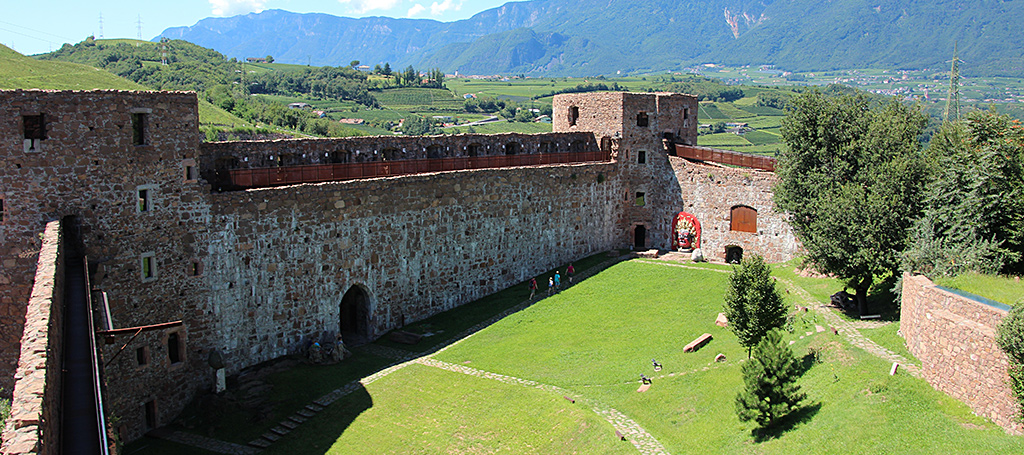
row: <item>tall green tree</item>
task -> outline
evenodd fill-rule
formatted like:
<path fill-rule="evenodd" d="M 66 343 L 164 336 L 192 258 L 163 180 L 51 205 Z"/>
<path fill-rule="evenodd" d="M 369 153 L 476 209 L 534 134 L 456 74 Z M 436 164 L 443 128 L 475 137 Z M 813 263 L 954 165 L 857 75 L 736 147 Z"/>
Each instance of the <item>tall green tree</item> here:
<path fill-rule="evenodd" d="M 919 139 L 927 120 L 918 107 L 905 105 L 894 99 L 883 103 L 875 103 L 862 94 L 845 94 L 830 96 L 813 89 L 792 100 L 782 124 L 782 136 L 788 148 L 780 156 L 776 171 L 780 181 L 774 188 L 774 200 L 777 206 L 790 215 L 790 222 L 808 254 L 808 260 L 822 272 L 833 274 L 846 280 L 848 286 L 855 289 L 860 312 L 865 314 L 867 292 L 875 278 L 899 273 L 900 255 L 908 241 L 908 230 L 920 213 L 926 175 Z"/>
<path fill-rule="evenodd" d="M 724 313 L 728 320 L 728 326 L 737 336 L 741 345 L 747 348 L 749 358 L 751 349 L 759 343 L 767 333 L 774 329 L 784 327 L 787 317 L 787 308 L 773 278 L 770 269 L 761 256 L 754 255 L 743 259 L 739 267 L 732 273 L 725 297 Z"/>
<path fill-rule="evenodd" d="M 744 384 L 744 389 L 739 392 L 735 401 L 737 415 L 741 421 L 754 420 L 761 429 L 769 428 L 776 424 L 783 418 L 793 412 L 806 397 L 796 384 L 799 374 L 797 362 L 790 348 L 782 342 L 782 330 L 777 329 L 768 333 L 755 347 L 753 357 L 741 366 Z"/>
<path fill-rule="evenodd" d="M 914 226 L 913 241 L 905 256 L 904 269 L 923 272 L 933 276 L 952 276 L 966 271 L 1023 273 L 1022 254 L 1024 247 L 1024 131 L 1019 122 L 993 112 L 973 111 L 960 121 L 947 122 L 932 139 L 927 154 L 933 170 L 924 198 L 924 214 Z"/>

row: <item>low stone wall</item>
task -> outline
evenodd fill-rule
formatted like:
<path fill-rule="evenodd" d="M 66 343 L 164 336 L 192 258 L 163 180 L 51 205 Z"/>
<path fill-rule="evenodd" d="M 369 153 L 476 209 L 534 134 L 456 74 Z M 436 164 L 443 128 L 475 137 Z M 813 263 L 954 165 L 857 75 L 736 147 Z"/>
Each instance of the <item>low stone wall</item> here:
<path fill-rule="evenodd" d="M 905 274 L 902 289 L 901 330 L 910 351 L 920 360 L 925 377 L 932 386 L 962 401 L 972 408 L 976 414 L 989 418 L 1012 434 L 1024 435 L 1024 425 L 1017 421 L 1018 407 L 1008 384 L 1008 359 L 995 342 L 998 325 L 1008 312 L 940 289 L 925 276 Z"/>
<path fill-rule="evenodd" d="M 2 453 L 7 454 L 57 454 L 60 449 L 60 424 L 59 413 L 61 390 L 62 318 L 64 277 L 64 259 L 60 221 L 53 221 L 46 225 L 38 261 L 36 277 L 27 309 L 23 336 L 21 340 L 21 354 L 16 374 L 10 416 L 4 429 Z"/>

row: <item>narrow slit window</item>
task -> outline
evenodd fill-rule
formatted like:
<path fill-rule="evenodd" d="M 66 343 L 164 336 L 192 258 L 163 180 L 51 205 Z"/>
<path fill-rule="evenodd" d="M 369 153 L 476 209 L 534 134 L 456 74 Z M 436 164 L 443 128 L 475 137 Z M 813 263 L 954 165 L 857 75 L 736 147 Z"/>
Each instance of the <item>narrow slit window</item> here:
<path fill-rule="evenodd" d="M 570 106 L 568 116 L 570 126 L 574 126 L 578 124 L 577 123 L 579 116 L 579 107 L 575 106 Z"/>
<path fill-rule="evenodd" d="M 637 126 L 640 127 L 648 127 L 649 125 L 649 120 L 648 116 L 645 112 L 641 112 L 637 114 Z"/>
<path fill-rule="evenodd" d="M 202 275 L 202 267 L 201 263 L 197 260 L 193 260 L 189 262 L 188 271 L 188 275 L 194 277 Z"/>
<path fill-rule="evenodd" d="M 151 210 L 151 206 L 150 189 L 139 189 L 137 201 L 138 201 L 138 212 L 146 212 Z"/>
<path fill-rule="evenodd" d="M 151 253 L 143 253 L 140 259 L 141 278 L 143 282 L 153 281 L 158 277 L 157 264 L 154 253 L 150 252 Z"/>
<path fill-rule="evenodd" d="M 35 152 L 40 150 L 41 145 L 41 141 L 47 139 L 45 117 L 43 113 L 36 115 L 27 115 L 23 116 L 23 120 L 25 147 L 25 152 Z"/>
<path fill-rule="evenodd" d="M 689 119 L 689 108 L 684 108 L 683 111 L 683 119 Z"/>
<path fill-rule="evenodd" d="M 176 364 L 182 361 L 180 336 L 177 332 L 173 332 L 168 335 L 167 341 L 168 353 L 168 357 L 171 364 Z"/>
<path fill-rule="evenodd" d="M 0 197 L 0 224 L 3 224 L 6 218 L 4 198 Z"/>
<path fill-rule="evenodd" d="M 147 115 L 143 113 L 131 113 L 133 140 L 133 145 L 139 146 L 146 145 L 146 127 Z"/>
<path fill-rule="evenodd" d="M 637 163 L 640 164 L 646 164 L 646 151 L 637 151 Z"/>
<path fill-rule="evenodd" d="M 193 159 L 186 159 L 182 161 L 183 176 L 185 181 L 188 182 L 196 181 L 198 178 L 195 160 Z"/>
<path fill-rule="evenodd" d="M 645 194 L 644 192 L 636 192 L 635 205 L 638 206 L 644 206 L 646 205 Z"/>

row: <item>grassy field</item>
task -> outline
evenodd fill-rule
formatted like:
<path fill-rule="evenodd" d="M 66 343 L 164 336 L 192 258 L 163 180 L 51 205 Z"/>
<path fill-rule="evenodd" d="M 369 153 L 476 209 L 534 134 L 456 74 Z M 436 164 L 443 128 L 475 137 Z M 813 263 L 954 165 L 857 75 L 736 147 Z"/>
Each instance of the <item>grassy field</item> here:
<path fill-rule="evenodd" d="M 75 63 L 40 61 L 22 55 L 0 44 L 0 89 L 28 89 L 75 90 L 109 89 L 114 90 L 148 90 L 143 86 L 114 75 L 106 71 L 89 66 Z"/>
<path fill-rule="evenodd" d="M 274 445 L 266 453 L 312 454 L 342 453 L 636 453 L 632 445 L 617 440 L 610 424 L 592 410 L 614 408 L 635 421 L 674 454 L 734 453 L 747 454 L 828 453 L 1021 453 L 1024 439 L 1005 435 L 1002 430 L 921 380 L 904 374 L 888 375 L 888 363 L 846 343 L 842 337 L 810 330 L 817 321 L 813 312 L 799 315 L 788 338 L 804 372 L 798 384 L 809 397 L 785 429 L 760 440 L 751 434 L 752 425 L 737 421 L 732 402 L 741 385 L 739 370 L 746 353 L 731 332 L 715 325 L 731 265 L 702 264 L 693 269 L 673 267 L 654 261 L 636 260 L 622 263 L 512 315 L 432 356 L 450 365 L 537 382 L 542 386 L 504 382 L 413 363 L 354 390 Z M 266 400 L 283 415 L 324 392 L 381 369 L 388 362 L 357 349 L 355 357 L 335 366 L 303 365 L 267 376 L 273 387 Z M 441 332 L 427 347 L 527 297 L 525 285 L 519 285 L 408 328 Z M 814 300 L 824 300 L 842 284 L 838 280 L 800 277 L 792 263 L 773 265 L 773 273 L 806 289 Z M 245 414 L 222 413 L 225 424 L 213 425 L 215 438 L 242 443 L 265 428 L 247 422 Z M 866 336 L 902 354 L 896 323 L 865 331 Z M 681 346 L 704 332 L 713 334 L 712 342 L 695 353 L 682 354 Z M 129 448 L 128 454 L 144 444 L 158 454 L 179 453 L 174 445 L 147 439 Z M 637 394 L 639 373 L 655 377 L 651 390 Z M 581 271 L 606 258 L 598 255 L 576 263 Z M 652 357 L 665 367 L 657 373 L 650 367 Z M 721 352 L 728 360 L 716 364 L 712 358 Z M 581 398 L 574 403 L 562 398 L 563 393 Z M 796 302 L 794 293 L 786 293 L 787 302 Z M 379 341 L 379 346 L 403 347 Z"/>
<path fill-rule="evenodd" d="M 1024 305 L 1024 284 L 1018 278 L 994 275 L 983 275 L 972 272 L 951 278 L 936 279 L 936 284 L 947 287 L 958 289 L 1010 305 Z"/>
<path fill-rule="evenodd" d="M 517 133 L 531 134 L 540 133 L 548 133 L 552 132 L 552 124 L 548 123 L 528 122 L 530 123 L 516 122 L 499 121 L 485 124 L 468 127 L 458 127 L 446 128 L 444 131 L 451 134 L 466 133 L 472 132 L 480 134 L 493 134 L 508 133 L 512 132 Z"/>

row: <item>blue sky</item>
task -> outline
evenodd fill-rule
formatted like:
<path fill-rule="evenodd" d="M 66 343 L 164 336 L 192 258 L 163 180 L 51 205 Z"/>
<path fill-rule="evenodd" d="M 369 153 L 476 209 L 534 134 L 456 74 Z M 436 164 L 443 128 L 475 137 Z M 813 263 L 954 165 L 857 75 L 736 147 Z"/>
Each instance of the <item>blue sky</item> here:
<path fill-rule="evenodd" d="M 158 2 L 147 0 L 68 0 L 46 1 L 4 0 L 0 10 L 0 43 L 26 55 L 48 52 L 59 47 L 65 42 L 76 43 L 91 35 L 107 38 L 138 38 L 140 21 L 142 39 L 150 40 L 168 27 L 193 25 L 203 18 L 214 16 L 230 16 L 271 9 L 279 9 L 301 13 L 317 12 L 350 17 L 376 16 L 429 18 L 447 22 L 467 18 L 481 11 L 501 5 L 511 0 L 166 0 Z"/>

